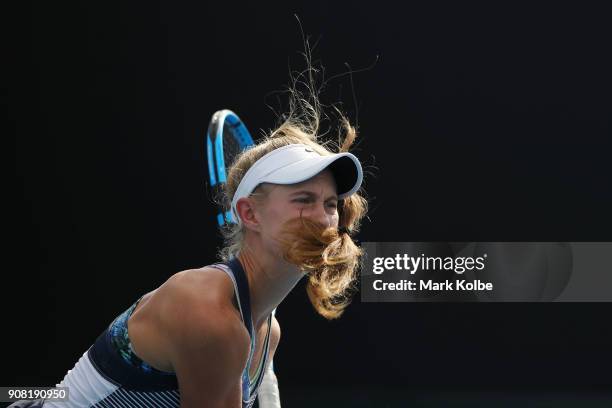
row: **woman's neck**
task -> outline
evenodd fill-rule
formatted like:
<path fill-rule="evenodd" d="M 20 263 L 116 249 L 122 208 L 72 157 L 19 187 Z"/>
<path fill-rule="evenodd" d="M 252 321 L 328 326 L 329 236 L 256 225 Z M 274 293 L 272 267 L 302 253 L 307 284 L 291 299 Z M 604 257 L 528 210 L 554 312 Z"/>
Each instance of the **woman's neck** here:
<path fill-rule="evenodd" d="M 276 308 L 305 274 L 296 266 L 280 259 L 261 246 L 259 240 L 247 238 L 238 256 L 248 280 L 250 295 L 253 324 L 255 329 L 259 329 L 272 311 Z"/>

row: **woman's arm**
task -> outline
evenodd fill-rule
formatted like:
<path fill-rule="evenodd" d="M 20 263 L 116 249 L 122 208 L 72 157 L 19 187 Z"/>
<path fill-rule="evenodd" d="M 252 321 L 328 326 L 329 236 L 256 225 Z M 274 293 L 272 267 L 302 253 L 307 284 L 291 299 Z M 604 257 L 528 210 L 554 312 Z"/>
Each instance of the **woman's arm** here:
<path fill-rule="evenodd" d="M 165 305 L 160 314 L 160 319 L 166 333 L 168 355 L 178 380 L 182 408 L 241 408 L 241 375 L 248 358 L 249 346 L 249 336 L 239 317 L 232 308 L 222 304 L 213 296 L 208 296 L 201 290 L 201 286 L 178 287 L 166 298 Z"/>

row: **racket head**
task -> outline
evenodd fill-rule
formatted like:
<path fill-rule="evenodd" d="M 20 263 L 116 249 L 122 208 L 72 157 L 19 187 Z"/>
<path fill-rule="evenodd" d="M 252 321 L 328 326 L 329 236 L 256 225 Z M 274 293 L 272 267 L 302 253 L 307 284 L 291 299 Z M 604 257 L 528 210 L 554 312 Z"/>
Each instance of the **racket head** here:
<path fill-rule="evenodd" d="M 221 198 L 223 193 L 223 189 L 227 179 L 227 171 L 239 153 L 254 144 L 253 138 L 245 125 L 236 113 L 228 109 L 223 109 L 214 113 L 210 122 L 207 132 L 206 149 L 207 153 L 209 180 L 215 197 L 215 201 L 219 207 L 216 216 L 218 225 L 221 227 L 234 222 L 230 210 L 223 207 Z"/>

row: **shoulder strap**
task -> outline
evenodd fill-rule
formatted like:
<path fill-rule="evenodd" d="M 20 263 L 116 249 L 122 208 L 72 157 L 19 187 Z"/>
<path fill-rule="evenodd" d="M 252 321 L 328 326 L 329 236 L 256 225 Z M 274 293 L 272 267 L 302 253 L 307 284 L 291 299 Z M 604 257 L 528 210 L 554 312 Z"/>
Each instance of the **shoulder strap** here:
<path fill-rule="evenodd" d="M 238 300 L 242 314 L 243 321 L 249 334 L 251 346 L 248 361 L 242 376 L 242 400 L 243 406 L 251 406 L 255 396 L 251 395 L 250 378 L 249 379 L 250 364 L 254 352 L 256 336 L 253 332 L 253 326 L 251 310 L 250 297 L 248 282 L 245 272 L 238 258 L 234 257 L 226 264 L 230 269 L 234 279 L 238 293 Z"/>
<path fill-rule="evenodd" d="M 265 339 L 264 340 L 263 351 L 261 359 L 256 373 L 255 380 L 251 385 L 250 392 L 252 396 L 258 389 L 263 380 L 264 374 L 264 366 L 268 359 L 270 342 L 270 337 L 273 314 L 271 313 L 268 317 L 268 327 Z"/>
<path fill-rule="evenodd" d="M 233 273 L 239 293 L 239 301 L 245 326 L 246 326 L 250 336 L 253 337 L 253 327 L 251 310 L 250 295 L 247 277 L 243 268 L 238 258 L 234 257 L 227 264 Z"/>

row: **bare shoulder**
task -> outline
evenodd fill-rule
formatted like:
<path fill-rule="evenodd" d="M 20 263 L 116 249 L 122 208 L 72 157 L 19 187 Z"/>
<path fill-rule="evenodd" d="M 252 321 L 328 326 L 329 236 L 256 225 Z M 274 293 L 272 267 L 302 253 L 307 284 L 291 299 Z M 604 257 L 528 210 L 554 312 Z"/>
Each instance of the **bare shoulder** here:
<path fill-rule="evenodd" d="M 169 359 L 177 376 L 183 406 L 202 406 L 202 395 L 206 395 L 210 406 L 232 406 L 228 401 L 239 401 L 241 374 L 248 358 L 250 340 L 239 314 L 232 304 L 233 285 L 224 272 L 214 268 L 201 268 L 177 273 L 159 288 L 160 303 L 158 308 L 160 325 L 168 342 L 167 347 Z"/>
<path fill-rule="evenodd" d="M 273 340 L 277 342 L 280 340 L 281 334 L 281 328 L 276 316 L 273 316 L 271 322 L 271 336 Z"/>
<path fill-rule="evenodd" d="M 248 339 L 248 334 L 242 323 L 238 311 L 233 307 L 232 300 L 234 291 L 232 282 L 226 273 L 216 268 L 207 267 L 197 269 L 185 270 L 174 275 L 158 289 L 158 295 L 160 302 L 158 309 L 161 324 L 168 330 L 186 330 L 195 335 L 198 330 L 207 330 L 207 333 L 211 333 L 209 329 L 236 331 L 228 334 L 235 334 L 239 339 L 243 333 Z"/>
<path fill-rule="evenodd" d="M 273 358 L 280 340 L 281 336 L 281 328 L 279 322 L 274 315 L 271 320 L 270 337 L 270 350 L 271 358 Z"/>

